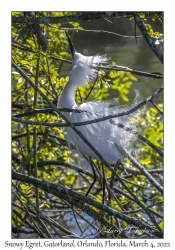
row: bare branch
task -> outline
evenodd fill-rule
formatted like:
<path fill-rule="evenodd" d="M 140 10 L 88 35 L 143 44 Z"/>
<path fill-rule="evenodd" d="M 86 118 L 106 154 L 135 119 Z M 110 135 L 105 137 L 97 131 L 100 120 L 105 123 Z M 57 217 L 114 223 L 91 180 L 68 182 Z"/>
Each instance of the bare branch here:
<path fill-rule="evenodd" d="M 37 36 L 39 45 L 41 45 L 43 52 L 45 52 L 49 49 L 48 48 L 45 36 L 43 35 L 42 30 L 39 24 L 35 23 L 34 23 L 30 25 L 32 26 L 31 27 L 34 32 L 36 35 Z M 25 17 L 26 16 L 29 16 L 29 18 L 35 18 L 32 12 L 24 12 Z"/>
<path fill-rule="evenodd" d="M 142 102 L 141 102 L 131 109 L 114 115 L 111 115 L 105 116 L 91 120 L 83 122 L 71 123 L 75 126 L 80 126 L 95 123 L 110 119 L 119 117 L 123 116 L 128 115 L 136 111 L 150 101 L 158 94 L 163 90 L 163 88 L 162 86 L 159 90 L 155 91 L 152 95 Z M 19 121 L 24 123 L 29 124 L 28 121 L 18 120 L 17 117 L 18 117 L 36 114 L 39 113 L 44 113 L 48 110 L 46 109 L 44 110 L 36 110 L 28 112 L 27 112 L 24 114 L 20 114 L 12 117 L 13 120 L 15 121 Z M 31 124 L 36 125 L 50 126 L 53 127 L 55 126 L 60 127 L 68 126 L 70 122 L 66 124 L 64 123 L 58 124 L 60 123 L 52 123 L 52 126 L 50 123 L 38 122 L 31 122 Z M 64 108 L 58 109 L 60 108 L 56 108 L 59 112 L 60 113 L 61 111 L 66 112 L 72 112 L 79 113 L 86 112 L 88 111 L 79 110 Z M 49 112 L 53 111 L 54 113 L 54 109 L 48 109 Z M 52 106 L 54 106 L 53 102 L 52 104 L 51 102 Z"/>
<path fill-rule="evenodd" d="M 59 29 L 59 30 L 63 30 L 76 31 L 76 30 L 81 31 L 87 32 L 100 33 L 104 33 L 111 34 L 117 36 L 123 37 L 124 38 L 128 38 L 135 39 L 135 36 L 128 36 L 120 34 L 117 33 L 104 30 L 91 30 L 79 28 L 63 28 L 53 27 Z M 137 36 L 137 38 L 141 38 L 144 36 Z"/>
<path fill-rule="evenodd" d="M 150 175 L 146 169 L 138 162 L 129 154 L 127 154 L 128 159 L 133 163 L 134 163 L 135 166 L 141 171 L 144 176 L 146 176 L 146 177 L 149 181 L 154 186 L 163 194 L 163 187 L 151 176 L 153 175 Z"/>
<path fill-rule="evenodd" d="M 153 52 L 154 52 L 161 62 L 162 64 L 163 62 L 163 54 L 158 50 L 156 46 L 152 40 L 152 39 L 149 35 L 145 27 L 145 26 L 142 21 L 137 12 L 133 12 L 132 15 L 134 16 L 135 20 L 135 21 L 137 24 L 137 25 L 142 33 L 146 41 L 150 47 Z"/>
<path fill-rule="evenodd" d="M 133 73 L 133 74 L 142 76 L 155 78 L 159 79 L 163 79 L 163 74 L 161 73 L 152 73 L 141 71 L 136 70 L 132 69 L 129 68 L 124 66 L 115 65 L 101 66 L 102 65 L 96 67 L 96 68 L 109 70 L 113 70 L 129 72 Z M 50 56 L 50 58 L 64 62 L 69 63 L 70 63 L 71 65 L 72 61 L 65 59 L 59 58 L 55 56 Z"/>
<path fill-rule="evenodd" d="M 115 217 L 125 221 L 142 229 L 148 228 L 146 229 L 151 230 L 152 234 L 156 236 L 161 238 L 163 233 L 153 229 L 152 227 L 141 221 L 130 217 L 111 208 L 103 204 L 101 204 L 90 198 L 82 195 L 75 192 L 71 189 L 60 186 L 44 181 L 21 174 L 12 171 L 12 178 L 26 183 L 29 183 L 47 192 L 51 193 L 68 202 L 73 205 L 75 205 L 81 209 L 82 209 L 82 205 L 80 201 L 84 202 L 101 210 Z M 88 206 L 86 204 L 84 211 L 90 215 L 94 217 L 103 223 L 104 223 L 104 221 L 103 217 L 99 217 L 99 213 L 96 212 Z M 70 197 L 72 197 L 75 199 L 70 199 Z"/>
<path fill-rule="evenodd" d="M 109 65 L 107 66 L 97 66 L 96 68 L 107 70 L 113 70 L 129 72 L 134 73 L 132 74 L 148 77 L 150 77 L 158 79 L 163 79 L 163 74 L 161 73 L 152 73 L 141 71 L 135 70 L 124 66 L 114 65 Z M 27 47 L 28 46 L 24 46 L 21 44 L 17 44 L 19 45 L 13 45 L 13 47 L 19 48 L 19 49 L 35 53 L 39 53 L 36 51 L 34 51 Z M 52 55 L 47 57 L 50 58 L 54 60 L 59 60 L 57 61 L 65 62 L 71 64 L 72 64 L 72 62 L 71 60 L 60 58 Z M 14 41 L 13 43 L 15 43 Z"/>
<path fill-rule="evenodd" d="M 132 69 L 131 69 L 127 67 L 116 65 L 110 65 L 108 66 L 100 66 L 96 67 L 99 68 L 109 70 L 114 70 L 121 71 L 130 72 L 136 75 L 144 76 L 149 77 L 160 79 L 163 79 L 163 75 L 160 73 L 152 73 L 140 71 Z"/>
<path fill-rule="evenodd" d="M 163 154 L 160 149 L 159 149 L 152 143 L 140 134 L 135 131 L 134 131 L 127 127 L 119 123 L 114 122 L 111 118 L 109 122 L 121 128 L 122 128 L 128 132 L 136 135 L 139 139 L 143 141 L 151 147 L 162 157 L 163 157 Z M 17 118 L 13 116 L 12 119 L 14 121 L 22 123 L 28 125 L 37 125 L 49 127 L 62 127 L 69 126 L 68 124 L 64 123 L 54 123 L 38 122 L 33 121 L 25 120 L 18 118 Z M 82 126 L 81 125 L 81 123 L 80 123 L 77 125 L 77 123 L 71 123 L 76 126 Z M 95 122 L 92 122 L 89 124 L 93 123 Z M 90 120 L 93 121 L 95 120 Z"/>
<path fill-rule="evenodd" d="M 115 18 L 123 16 L 129 16 L 133 14 L 130 12 L 89 12 L 82 12 L 74 15 L 57 17 L 46 17 L 34 18 L 36 17 L 27 18 L 23 16 L 12 16 L 12 23 L 19 23 L 38 24 L 54 24 L 58 23 L 60 24 L 64 24 L 75 21 L 88 21 L 96 19 L 109 18 Z"/>

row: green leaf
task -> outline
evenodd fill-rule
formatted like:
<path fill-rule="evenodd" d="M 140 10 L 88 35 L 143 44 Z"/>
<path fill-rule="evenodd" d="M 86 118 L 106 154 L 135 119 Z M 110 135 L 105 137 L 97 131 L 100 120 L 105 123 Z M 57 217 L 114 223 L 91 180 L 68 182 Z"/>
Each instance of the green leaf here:
<path fill-rule="evenodd" d="M 151 28 L 149 32 L 150 36 L 153 36 L 153 30 Z"/>
<path fill-rule="evenodd" d="M 124 101 L 128 102 L 129 100 L 129 99 L 126 95 L 122 94 L 121 93 L 121 97 Z"/>
<path fill-rule="evenodd" d="M 163 222 L 162 220 L 159 224 L 159 226 L 162 230 L 164 226 L 163 223 Z"/>

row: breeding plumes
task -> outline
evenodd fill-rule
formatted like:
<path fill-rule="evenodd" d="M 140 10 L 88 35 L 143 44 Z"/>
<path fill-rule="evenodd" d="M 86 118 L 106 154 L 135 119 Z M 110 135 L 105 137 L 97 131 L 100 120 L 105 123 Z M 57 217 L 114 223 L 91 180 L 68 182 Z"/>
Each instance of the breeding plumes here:
<path fill-rule="evenodd" d="M 134 101 L 128 105 L 119 106 L 118 101 L 114 100 L 111 102 L 94 101 L 90 102 L 85 102 L 79 106 L 75 103 L 75 92 L 76 88 L 85 84 L 88 82 L 93 82 L 98 75 L 97 66 L 108 63 L 108 58 L 105 56 L 85 56 L 77 52 L 73 46 L 68 35 L 67 36 L 72 56 L 72 69 L 69 76 L 69 79 L 58 100 L 58 108 L 65 108 L 73 111 L 65 112 L 63 113 L 72 123 L 83 122 L 106 116 L 117 114 L 120 112 L 129 110 L 138 103 L 139 97 L 137 93 Z M 77 127 L 81 132 L 98 151 L 108 163 L 113 164 L 127 155 L 133 135 L 122 128 L 120 128 L 114 123 L 119 123 L 125 126 L 130 126 L 129 123 L 134 114 L 122 116 L 111 120 L 106 120 L 96 123 L 79 126 Z M 96 155 L 79 136 L 68 126 L 67 133 L 67 139 L 70 149 L 73 145 L 77 151 L 93 158 L 98 159 Z"/>

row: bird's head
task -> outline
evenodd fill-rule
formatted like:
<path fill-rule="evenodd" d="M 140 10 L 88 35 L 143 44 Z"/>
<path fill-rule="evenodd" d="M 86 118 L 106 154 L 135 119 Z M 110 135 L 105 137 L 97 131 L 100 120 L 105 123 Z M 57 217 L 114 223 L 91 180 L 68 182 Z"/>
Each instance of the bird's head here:
<path fill-rule="evenodd" d="M 73 60 L 74 58 L 74 54 L 75 56 L 76 51 L 73 45 L 67 32 L 65 31 L 68 41 L 70 49 L 72 56 Z"/>
<path fill-rule="evenodd" d="M 106 63 L 107 63 L 108 59 L 106 56 L 98 56 L 100 55 L 92 56 L 85 56 L 80 53 L 77 52 L 74 47 L 67 32 L 65 32 L 69 43 L 69 45 L 73 60 L 72 61 L 72 71 L 71 69 L 70 75 L 69 82 L 71 82 L 72 87 L 73 85 L 77 87 L 84 85 L 87 82 L 93 82 L 97 75 L 96 65 L 97 66 L 101 64 Z"/>

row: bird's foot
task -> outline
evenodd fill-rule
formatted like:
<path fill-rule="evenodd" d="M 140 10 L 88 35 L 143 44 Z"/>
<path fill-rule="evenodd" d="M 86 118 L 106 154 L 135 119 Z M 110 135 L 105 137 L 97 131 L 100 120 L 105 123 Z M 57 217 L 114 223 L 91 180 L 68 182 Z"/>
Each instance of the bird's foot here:
<path fill-rule="evenodd" d="M 104 211 L 100 210 L 99 213 L 99 220 L 101 220 L 105 213 Z"/>
<path fill-rule="evenodd" d="M 121 166 L 123 171 L 127 174 L 128 174 L 128 173 L 125 168 L 121 160 L 120 159 L 116 162 L 116 166 L 114 167 L 118 168 L 116 167 Z"/>
<path fill-rule="evenodd" d="M 84 211 L 85 209 L 85 202 L 82 201 L 77 198 L 73 197 L 69 197 L 70 201 L 74 200 L 77 201 L 82 204 L 82 208 L 81 209 L 78 207 L 77 207 L 79 211 L 82 210 Z"/>

